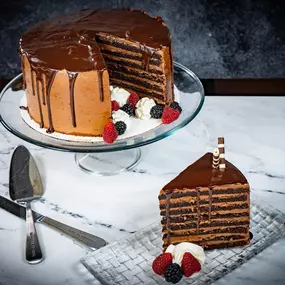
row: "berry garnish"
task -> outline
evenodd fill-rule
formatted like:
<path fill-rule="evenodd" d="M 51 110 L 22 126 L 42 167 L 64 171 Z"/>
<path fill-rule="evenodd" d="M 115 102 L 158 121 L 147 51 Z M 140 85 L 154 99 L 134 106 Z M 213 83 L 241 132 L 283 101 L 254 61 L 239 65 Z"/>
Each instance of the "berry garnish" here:
<path fill-rule="evenodd" d="M 178 283 L 181 279 L 183 275 L 183 273 L 181 267 L 176 263 L 172 263 L 167 265 L 165 274 L 164 276 L 166 281 L 174 284 Z"/>
<path fill-rule="evenodd" d="M 167 266 L 172 263 L 172 254 L 170 253 L 162 253 L 153 261 L 152 268 L 155 273 L 159 275 L 161 275 L 165 274 Z"/>
<path fill-rule="evenodd" d="M 132 116 L 134 113 L 134 109 L 132 105 L 128 103 L 126 104 L 120 108 L 122 110 L 128 114 L 130 116 Z"/>
<path fill-rule="evenodd" d="M 118 133 L 118 135 L 120 135 L 124 134 L 127 128 L 127 127 L 126 123 L 122 121 L 119 121 L 115 123 L 115 127 Z"/>
<path fill-rule="evenodd" d="M 182 112 L 182 108 L 180 106 L 178 102 L 175 101 L 169 106 L 174 109 L 179 110 L 180 114 Z"/>
<path fill-rule="evenodd" d="M 191 275 L 200 271 L 201 270 L 201 266 L 200 262 L 191 254 L 192 253 L 186 252 L 183 256 L 181 265 L 182 269 L 183 272 L 186 277 L 190 277 Z"/>
<path fill-rule="evenodd" d="M 160 104 L 156 104 L 158 105 L 153 106 L 150 111 L 150 114 L 152 118 L 156 119 L 160 119 L 162 116 L 164 108 L 164 105 Z"/>
<path fill-rule="evenodd" d="M 131 93 L 127 101 L 127 103 L 131 104 L 133 107 L 134 109 L 136 105 L 140 99 L 138 95 L 135 93 Z"/>
<path fill-rule="evenodd" d="M 112 143 L 117 139 L 118 135 L 118 133 L 116 129 L 114 124 L 111 122 L 110 122 L 106 124 L 104 128 L 103 136 L 103 140 L 107 143 Z"/>
<path fill-rule="evenodd" d="M 165 105 L 164 110 L 162 116 L 162 120 L 163 124 L 169 124 L 176 120 L 176 118 L 177 120 L 180 114 L 179 110 L 171 108 L 172 107 L 166 106 Z"/>
<path fill-rule="evenodd" d="M 111 104 L 112 102 L 112 111 L 118 111 L 120 108 L 120 106 L 118 102 L 114 100 L 112 100 Z"/>

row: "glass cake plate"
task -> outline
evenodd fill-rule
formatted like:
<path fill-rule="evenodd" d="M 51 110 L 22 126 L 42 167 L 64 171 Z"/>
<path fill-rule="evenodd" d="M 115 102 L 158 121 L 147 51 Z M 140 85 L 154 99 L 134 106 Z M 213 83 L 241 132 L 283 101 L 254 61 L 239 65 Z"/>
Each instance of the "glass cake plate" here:
<path fill-rule="evenodd" d="M 161 227 L 160 222 L 156 222 L 141 230 L 131 235 L 126 239 L 114 242 L 90 254 L 81 260 L 86 269 L 96 278 L 92 284 L 117 285 L 127 285 L 146 284 L 150 285 L 163 284 L 172 284 L 167 282 L 160 276 L 155 274 L 152 270 L 152 262 L 162 251 Z M 206 251 L 206 261 L 200 273 L 188 278 L 183 277 L 178 284 L 184 284 L 203 285 L 210 284 L 236 269 L 274 243 L 282 237 L 285 237 L 285 214 L 262 201 L 251 193 L 250 226 L 250 230 L 253 236 L 250 245 L 240 248 L 219 249 Z"/>
<path fill-rule="evenodd" d="M 94 142 L 86 141 L 66 140 L 50 136 L 44 132 L 37 131 L 25 122 L 22 117 L 20 107 L 22 104 L 25 91 L 21 89 L 22 83 L 22 73 L 14 78 L 3 90 L 0 95 L 0 120 L 4 127 L 18 137 L 36 145 L 56 150 L 75 152 L 75 160 L 82 170 L 92 173 L 104 175 L 115 174 L 133 167 L 138 163 L 141 155 L 139 147 L 158 141 L 170 135 L 190 123 L 197 115 L 203 106 L 204 100 L 204 89 L 198 77 L 189 69 L 178 63 L 174 63 L 174 76 L 175 88 L 179 94 L 179 102 L 183 110 L 179 118 L 174 122 L 168 125 L 159 125 L 136 134 L 132 133 L 116 140 L 113 144 L 107 144 L 103 140 Z M 113 161 L 117 161 L 116 165 L 112 164 Z"/>

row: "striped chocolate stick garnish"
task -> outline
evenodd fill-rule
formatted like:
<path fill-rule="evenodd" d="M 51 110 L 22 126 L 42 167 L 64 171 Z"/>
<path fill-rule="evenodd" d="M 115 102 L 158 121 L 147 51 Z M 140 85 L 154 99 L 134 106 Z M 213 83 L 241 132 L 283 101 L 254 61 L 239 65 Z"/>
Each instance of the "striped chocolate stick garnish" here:
<path fill-rule="evenodd" d="M 224 141 L 224 137 L 219 137 L 218 140 L 219 157 L 220 161 L 219 166 L 220 170 L 224 170 L 226 168 L 225 161 L 225 150 Z"/>
<path fill-rule="evenodd" d="M 213 153 L 213 156 L 212 167 L 215 169 L 219 168 L 220 157 L 219 156 L 219 150 L 220 149 L 216 148 Z"/>

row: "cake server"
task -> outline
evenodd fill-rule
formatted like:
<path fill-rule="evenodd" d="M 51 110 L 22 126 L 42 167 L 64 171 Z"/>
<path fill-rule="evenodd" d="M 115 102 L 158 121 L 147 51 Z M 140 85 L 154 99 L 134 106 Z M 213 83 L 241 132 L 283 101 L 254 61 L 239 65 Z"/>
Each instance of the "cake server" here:
<path fill-rule="evenodd" d="M 35 264 L 41 262 L 43 258 L 42 252 L 38 238 L 36 228 L 35 228 L 33 216 L 31 208 L 31 202 L 35 200 L 40 198 L 43 194 L 43 187 L 39 171 L 35 162 L 27 148 L 21 145 L 14 150 L 12 157 L 10 168 L 9 187 L 9 191 L 11 199 L 19 203 L 26 204 L 26 221 L 27 225 L 26 248 L 26 261 L 31 264 Z"/>
<path fill-rule="evenodd" d="M 34 220 L 36 223 L 40 223 L 48 226 L 54 229 L 68 237 L 80 242 L 80 243 L 84 244 L 94 250 L 102 247 L 106 245 L 107 243 L 105 240 L 97 236 L 91 234 L 72 227 L 43 215 L 40 214 L 32 210 Z M 6 198 L 0 195 L 0 207 L 10 213 L 24 220 L 26 219 L 26 211 L 25 207 L 13 202 Z"/>

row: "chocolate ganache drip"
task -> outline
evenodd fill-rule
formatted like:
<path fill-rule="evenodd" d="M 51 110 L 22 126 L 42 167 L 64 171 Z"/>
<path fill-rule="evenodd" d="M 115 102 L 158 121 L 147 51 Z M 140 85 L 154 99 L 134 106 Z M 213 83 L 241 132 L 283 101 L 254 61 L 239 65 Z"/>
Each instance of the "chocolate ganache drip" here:
<path fill-rule="evenodd" d="M 76 79 L 78 75 L 78 73 L 72 72 L 68 72 L 69 80 L 69 85 L 70 101 L 71 115 L 72 119 L 72 123 L 73 127 L 76 127 L 76 118 L 75 114 L 74 97 L 74 87 Z"/>
<path fill-rule="evenodd" d="M 47 107 L 49 126 L 47 132 L 54 132 L 52 116 L 51 101 L 51 93 L 52 85 L 56 76 L 57 72 L 65 70 L 68 74 L 69 80 L 70 104 L 72 123 L 73 127 L 76 127 L 76 114 L 74 104 L 74 92 L 76 80 L 79 72 L 98 71 L 98 80 L 100 101 L 104 102 L 103 79 L 103 71 L 107 68 L 96 39 L 99 34 L 106 34 L 127 39 L 135 43 L 139 43 L 142 55 L 142 64 L 145 70 L 148 70 L 149 62 L 154 52 L 162 47 L 171 47 L 169 29 L 163 23 L 161 18 L 152 18 L 143 11 L 126 9 L 118 10 L 84 10 L 73 14 L 61 16 L 39 23 L 23 34 L 19 44 L 19 50 L 23 62 L 26 57 L 31 67 L 32 89 L 33 95 L 38 95 L 39 109 L 41 116 L 41 127 L 44 126 L 41 103 Z M 38 80 L 42 85 L 42 100 L 40 99 Z M 25 80 L 24 67 L 22 67 L 25 87 Z M 32 72 L 36 73 L 36 83 Z"/>

